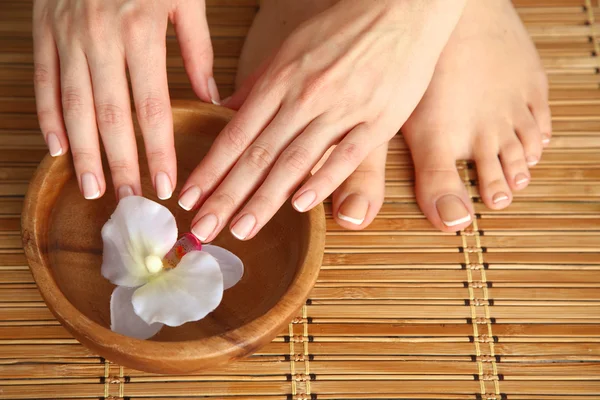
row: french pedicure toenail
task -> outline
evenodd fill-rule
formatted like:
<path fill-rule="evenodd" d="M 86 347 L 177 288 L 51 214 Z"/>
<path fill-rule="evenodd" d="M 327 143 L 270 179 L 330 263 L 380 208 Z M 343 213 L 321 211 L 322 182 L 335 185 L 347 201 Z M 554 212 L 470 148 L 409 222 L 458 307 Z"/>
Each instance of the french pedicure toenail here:
<path fill-rule="evenodd" d="M 118 192 L 118 196 L 119 200 L 129 196 L 133 196 L 134 194 L 134 192 L 130 185 L 123 185 L 119 187 Z"/>
<path fill-rule="evenodd" d="M 344 200 L 339 209 L 337 215 L 338 219 L 351 223 L 358 226 L 362 225 L 365 219 L 368 210 L 369 204 L 368 200 L 362 196 L 357 194 L 351 194 Z"/>
<path fill-rule="evenodd" d="M 53 157 L 57 157 L 63 154 L 63 150 L 59 140 L 57 136 L 53 133 L 49 133 L 46 138 L 49 151 L 50 155 Z"/>
<path fill-rule="evenodd" d="M 515 178 L 515 183 L 518 185 L 522 185 L 528 182 L 530 178 L 525 175 L 526 174 L 520 173 Z"/>
<path fill-rule="evenodd" d="M 218 218 L 213 214 L 208 214 L 201 218 L 192 228 L 192 232 L 200 241 L 205 242 L 212 234 L 216 228 L 218 224 Z"/>
<path fill-rule="evenodd" d="M 550 138 L 548 137 L 544 137 L 542 141 L 542 142 L 544 145 L 548 145 L 550 142 Z"/>
<path fill-rule="evenodd" d="M 535 166 L 539 161 L 540 160 L 536 157 L 534 156 L 530 156 L 526 158 L 526 159 L 528 166 Z"/>
<path fill-rule="evenodd" d="M 81 175 L 81 184 L 84 198 L 90 200 L 98 198 L 100 195 L 100 190 L 97 178 L 96 179 L 95 175 L 89 172 L 87 172 Z"/>
<path fill-rule="evenodd" d="M 237 239 L 242 240 L 246 239 L 250 235 L 256 224 L 256 218 L 251 214 L 247 214 L 242 217 L 235 223 L 231 229 L 231 232 Z"/>
<path fill-rule="evenodd" d="M 298 197 L 293 203 L 294 208 L 299 212 L 303 212 L 307 210 L 311 206 L 315 200 L 317 196 L 316 192 L 312 190 L 308 190 Z"/>
<path fill-rule="evenodd" d="M 461 199 L 454 195 L 449 194 L 442 197 L 437 201 L 436 206 L 441 219 L 447 227 L 453 227 L 471 221 L 472 217 L 467 209 Z"/>
<path fill-rule="evenodd" d="M 173 191 L 173 187 L 171 181 L 169 177 L 166 173 L 161 171 L 156 174 L 155 183 L 158 198 L 162 200 L 168 200 L 171 196 Z"/>
<path fill-rule="evenodd" d="M 196 204 L 201 195 L 201 189 L 197 186 L 192 186 L 185 191 L 180 197 L 178 203 L 180 207 L 189 212 Z"/>
<path fill-rule="evenodd" d="M 509 200 L 509 196 L 506 194 L 502 192 L 498 193 L 496 193 L 493 197 L 493 203 L 496 204 Z"/>

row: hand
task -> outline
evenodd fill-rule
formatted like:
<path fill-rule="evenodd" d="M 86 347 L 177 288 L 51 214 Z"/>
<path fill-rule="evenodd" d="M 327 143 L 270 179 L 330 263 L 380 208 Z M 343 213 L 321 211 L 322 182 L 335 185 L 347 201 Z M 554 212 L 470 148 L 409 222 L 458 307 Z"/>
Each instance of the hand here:
<path fill-rule="evenodd" d="M 171 196 L 177 177 L 172 118 L 166 72 L 166 31 L 169 18 L 174 23 L 186 69 L 196 94 L 204 101 L 219 101 L 218 92 L 212 76 L 213 53 L 206 20 L 204 0 L 35 0 L 33 12 L 33 27 L 35 71 L 34 76 L 36 100 L 40 126 L 52 156 L 64 155 L 70 146 L 81 191 L 86 199 L 94 199 L 104 195 L 106 187 L 101 161 L 98 131 L 101 135 L 118 197 L 134 194 L 141 195 L 138 159 L 132 119 L 126 70 L 130 73 L 133 96 L 148 158 L 149 168 L 158 197 L 165 199 Z"/>
<path fill-rule="evenodd" d="M 332 145 L 338 144 L 325 163 L 293 196 L 293 205 L 300 213 L 309 210 L 323 200 L 343 182 L 372 150 L 386 143 L 395 135 L 421 99 L 432 76 L 437 59 L 461 14 L 463 1 L 447 2 L 443 0 L 385 1 L 343 0 L 298 28 L 284 43 L 281 48 L 254 79 L 250 79 L 227 104 L 235 108 L 241 104 L 239 111 L 218 137 L 209 152 L 183 187 L 180 203 L 186 210 L 201 204 L 191 230 L 203 241 L 211 241 L 238 210 L 243 206 L 231 223 L 231 232 L 241 240 L 250 239 L 265 225 Z"/>

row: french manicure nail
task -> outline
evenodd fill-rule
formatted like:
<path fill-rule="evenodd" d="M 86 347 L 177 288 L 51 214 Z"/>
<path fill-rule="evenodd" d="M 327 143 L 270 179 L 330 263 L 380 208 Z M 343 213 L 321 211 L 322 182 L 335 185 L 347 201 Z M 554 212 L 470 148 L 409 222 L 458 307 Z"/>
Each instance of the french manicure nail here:
<path fill-rule="evenodd" d="M 472 218 L 469 212 L 460 198 L 452 194 L 448 194 L 437 200 L 436 207 L 443 223 L 448 227 L 454 227 L 470 221 Z"/>
<path fill-rule="evenodd" d="M 529 181 L 529 179 L 525 174 L 521 173 L 515 177 L 515 182 L 517 185 L 521 185 Z"/>
<path fill-rule="evenodd" d="M 256 224 L 256 218 L 251 214 L 247 214 L 242 217 L 235 223 L 231 229 L 231 232 L 237 239 L 242 240 L 246 239 L 250 234 L 254 228 Z"/>
<path fill-rule="evenodd" d="M 358 194 L 351 194 L 345 199 L 339 208 L 337 216 L 339 219 L 359 226 L 363 224 L 368 210 L 369 204 L 368 200 L 364 197 Z"/>
<path fill-rule="evenodd" d="M 166 173 L 161 171 L 156 174 L 155 183 L 157 194 L 160 200 L 168 200 L 171 196 L 173 191 L 173 187 L 171 181 L 169 177 Z"/>
<path fill-rule="evenodd" d="M 534 156 L 530 156 L 526 158 L 526 159 L 528 166 L 535 166 L 539 161 L 540 160 L 536 157 Z"/>
<path fill-rule="evenodd" d="M 509 199 L 508 195 L 502 192 L 499 192 L 494 195 L 492 199 L 494 204 L 496 204 L 504 201 L 509 200 Z"/>
<path fill-rule="evenodd" d="M 52 157 L 56 157 L 61 155 L 63 154 L 63 150 L 59 140 L 57 136 L 53 133 L 49 133 L 46 138 L 49 151 L 49 152 Z"/>
<path fill-rule="evenodd" d="M 212 234 L 216 228 L 218 223 L 218 218 L 213 214 L 208 214 L 201 218 L 192 228 L 192 232 L 201 242 L 206 242 Z"/>
<path fill-rule="evenodd" d="M 99 185 L 97 179 L 93 173 L 87 172 L 81 175 L 81 182 L 84 198 L 90 200 L 98 198 L 100 195 L 100 190 Z"/>
<path fill-rule="evenodd" d="M 299 212 L 303 212 L 307 210 L 313 203 L 316 199 L 317 195 L 315 191 L 311 190 L 308 190 L 298 197 L 293 203 L 294 208 Z"/>
<path fill-rule="evenodd" d="M 544 145 L 548 145 L 550 142 L 550 138 L 546 137 L 542 140 L 542 142 Z"/>
<path fill-rule="evenodd" d="M 208 80 L 207 85 L 208 83 L 208 88 L 209 94 L 211 98 L 212 103 L 216 105 L 220 105 L 220 97 L 216 83 L 215 79 L 211 76 Z"/>
<path fill-rule="evenodd" d="M 189 212 L 196 204 L 201 195 L 201 189 L 197 186 L 192 186 L 185 191 L 181 196 L 178 202 L 180 207 Z"/>
<path fill-rule="evenodd" d="M 130 185 L 123 185 L 121 186 L 120 186 L 118 190 L 118 194 L 119 200 L 129 196 L 133 196 L 134 194 L 134 192 Z"/>

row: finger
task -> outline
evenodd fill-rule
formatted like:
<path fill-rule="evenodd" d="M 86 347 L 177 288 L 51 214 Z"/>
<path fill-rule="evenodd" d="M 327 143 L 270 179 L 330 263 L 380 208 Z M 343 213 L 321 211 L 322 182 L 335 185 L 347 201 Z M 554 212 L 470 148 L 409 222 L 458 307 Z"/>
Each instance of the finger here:
<path fill-rule="evenodd" d="M 127 62 L 131 76 L 132 90 L 139 124 L 143 135 L 150 173 L 152 177 L 157 196 L 162 200 L 170 198 L 177 180 L 176 159 L 174 144 L 172 112 L 170 102 L 168 87 L 166 67 L 165 38 L 166 19 L 164 25 L 153 30 L 147 29 L 134 38 L 128 38 L 125 49 Z"/>
<path fill-rule="evenodd" d="M 274 55 L 264 61 L 254 72 L 244 79 L 242 84 L 235 92 L 232 96 L 222 101 L 222 105 L 234 110 L 239 110 L 246 100 L 254 87 L 257 81 L 262 77 L 272 61 L 274 57 Z"/>
<path fill-rule="evenodd" d="M 47 21 L 47 11 L 43 2 L 36 2 L 34 7 L 33 24 L 34 84 L 37 112 L 40 128 L 47 144 L 50 154 L 55 157 L 65 154 L 68 148 L 68 140 L 62 114 L 60 93 L 59 60 L 52 30 Z"/>
<path fill-rule="evenodd" d="M 325 116 L 321 116 L 310 123 L 307 127 L 280 155 L 264 182 L 244 207 L 233 220 L 231 224 L 231 233 L 242 241 L 254 237 L 279 209 L 308 175 L 313 167 L 320 159 L 330 146 L 337 140 L 339 136 L 330 134 L 329 140 L 323 140 L 324 133 L 331 129 L 331 121 Z"/>
<path fill-rule="evenodd" d="M 192 173 L 182 188 L 182 198 L 189 191 L 194 194 L 194 201 L 186 201 L 185 209 L 191 209 L 192 205 L 200 203 L 210 195 L 224 178 L 247 148 L 269 124 L 279 109 L 280 103 L 280 98 L 277 91 L 255 90 L 241 109 L 217 136 L 209 151 Z M 260 83 L 262 87 L 268 88 L 268 84 Z"/>
<path fill-rule="evenodd" d="M 116 46 L 110 46 L 111 41 L 107 40 L 103 42 L 105 47 L 103 52 L 91 51 L 88 57 L 91 72 L 97 123 L 103 142 L 117 198 L 135 194 L 141 195 L 141 188 L 137 150 L 132 118 L 128 87 L 125 71 L 124 56 Z"/>
<path fill-rule="evenodd" d="M 201 207 L 193 223 L 193 232 L 203 241 L 212 240 L 235 213 L 264 180 L 281 151 L 305 128 L 295 123 L 292 111 L 282 110 L 260 136 L 246 150 L 224 180 Z M 218 220 L 219 224 L 215 226 L 205 223 L 206 216 L 211 216 L 208 221 Z"/>
<path fill-rule="evenodd" d="M 61 51 L 60 58 L 62 105 L 64 119 L 67 130 L 75 168 L 82 193 L 86 199 L 95 199 L 101 196 L 105 190 L 105 181 L 101 162 L 99 142 L 94 109 L 92 89 L 89 70 L 85 55 L 76 44 L 68 46 L 58 45 Z"/>
<path fill-rule="evenodd" d="M 220 102 L 220 95 L 213 74 L 213 51 L 209 29 L 206 18 L 206 9 L 204 1 L 184 1 L 181 5 L 175 12 L 173 19 L 176 33 L 180 46 L 185 68 L 190 80 L 192 87 L 199 98 L 206 102 L 211 102 L 218 105 Z"/>
<path fill-rule="evenodd" d="M 297 211 L 302 212 L 308 211 L 321 202 L 333 192 L 338 187 L 342 184 L 367 156 L 374 146 L 369 139 L 373 136 L 373 132 L 377 132 L 378 127 L 365 123 L 361 123 L 352 129 L 340 143 L 336 147 L 322 167 L 305 183 L 301 189 L 297 191 L 293 199 L 293 204 Z"/>

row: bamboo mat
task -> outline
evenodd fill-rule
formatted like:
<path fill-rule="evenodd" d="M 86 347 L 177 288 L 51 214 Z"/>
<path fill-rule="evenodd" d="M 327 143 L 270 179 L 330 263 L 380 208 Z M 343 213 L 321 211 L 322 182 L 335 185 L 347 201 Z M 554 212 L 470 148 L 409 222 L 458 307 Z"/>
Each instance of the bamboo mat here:
<path fill-rule="evenodd" d="M 0 7 L 0 399 L 164 399 L 168 398 L 289 399 L 448 399 L 525 400 L 600 399 L 600 56 L 600 3 L 596 0 L 517 0 L 518 9 L 540 51 L 549 72 L 555 135 L 539 166 L 534 169 L 532 186 L 516 195 L 514 204 L 504 211 L 492 212 L 479 203 L 473 166 L 463 162 L 459 168 L 476 204 L 477 220 L 469 230 L 453 236 L 433 230 L 417 209 L 413 196 L 410 159 L 401 138 L 393 140 L 388 161 L 386 202 L 380 216 L 364 233 L 343 232 L 328 216 L 328 236 L 322 274 L 303 311 L 277 339 L 247 360 L 193 376 L 155 376 L 110 364 L 78 344 L 54 319 L 42 301 L 26 265 L 19 237 L 20 210 L 29 178 L 46 151 L 38 130 L 31 81 L 32 71 L 30 1 L 1 0 Z M 216 56 L 216 77 L 224 96 L 232 91 L 237 58 L 256 9 L 255 0 L 206 0 Z M 168 42 L 169 81 L 173 98 L 193 98 L 172 34 Z"/>

